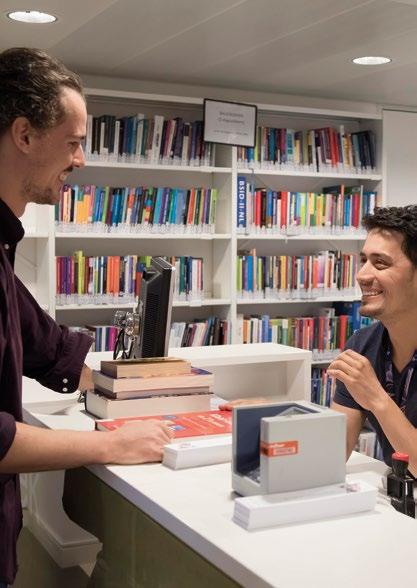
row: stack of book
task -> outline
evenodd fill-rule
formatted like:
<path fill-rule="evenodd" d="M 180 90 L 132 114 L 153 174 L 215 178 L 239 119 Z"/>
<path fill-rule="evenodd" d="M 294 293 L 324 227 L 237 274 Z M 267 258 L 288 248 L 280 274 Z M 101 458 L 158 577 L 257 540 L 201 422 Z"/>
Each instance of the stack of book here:
<path fill-rule="evenodd" d="M 130 416 L 142 416 L 184 412 L 205 411 L 210 410 L 210 403 L 214 378 L 213 374 L 204 370 L 192 367 L 189 361 L 177 358 L 166 357 L 162 358 L 147 358 L 131 360 L 101 361 L 100 371 L 93 371 L 94 391 L 87 391 L 85 402 L 86 410 L 97 417 L 104 418 L 116 418 Z"/>

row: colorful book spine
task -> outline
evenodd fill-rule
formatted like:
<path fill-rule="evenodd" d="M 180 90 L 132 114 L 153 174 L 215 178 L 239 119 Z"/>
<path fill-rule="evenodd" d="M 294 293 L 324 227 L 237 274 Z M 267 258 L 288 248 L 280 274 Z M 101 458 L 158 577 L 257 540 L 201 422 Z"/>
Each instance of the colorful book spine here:
<path fill-rule="evenodd" d="M 171 327 L 169 347 L 185 347 L 198 346 L 225 345 L 231 343 L 231 325 L 230 321 L 212 316 L 205 320 L 198 320 L 191 322 L 176 322 L 172 323 Z"/>
<path fill-rule="evenodd" d="M 334 295 L 347 294 L 352 295 L 356 294 L 356 276 L 358 269 L 358 254 L 339 251 L 321 251 L 310 255 L 274 256 L 258 256 L 255 248 L 247 252 L 240 252 L 237 257 L 237 294 L 242 299 L 271 299 L 272 301 L 298 299 L 303 300 Z"/>
<path fill-rule="evenodd" d="M 192 188 L 188 189 L 151 187 L 138 187 L 134 188 L 85 185 L 70 186 L 66 185 L 62 189 L 60 201 L 55 208 L 55 223 L 57 231 L 68 232 L 90 232 L 111 233 L 126 232 L 139 233 L 143 232 L 160 233 L 172 232 L 180 234 L 199 233 L 214 234 L 216 225 L 216 206 L 218 194 L 216 188 Z"/>
<path fill-rule="evenodd" d="M 82 251 L 77 251 L 71 256 L 56 256 L 56 300 L 58 305 L 85 304 L 123 304 L 134 303 L 140 292 L 143 271 L 150 265 L 151 257 L 130 255 L 124 256 L 102 256 L 96 257 L 84 256 Z M 204 265 L 203 258 L 187 256 L 165 258 L 177 269 L 174 293 L 174 300 L 181 301 L 192 301 L 204 299 Z"/>
<path fill-rule="evenodd" d="M 203 121 L 196 121 L 186 124 L 181 118 L 167 119 L 160 115 L 146 117 L 142 112 L 135 115 L 118 118 L 111 115 L 103 115 L 99 117 L 88 115 L 86 139 L 84 143 L 85 154 L 87 160 L 102 161 L 162 164 L 166 165 L 173 164 L 177 165 L 210 166 L 215 165 L 215 144 L 203 142 Z"/>
<path fill-rule="evenodd" d="M 370 130 L 350 133 L 346 133 L 342 125 L 337 129 L 330 127 L 306 130 L 299 130 L 261 126 L 257 128 L 255 148 L 238 147 L 237 151 L 238 159 L 238 165 L 242 168 L 268 169 L 275 168 L 293 171 L 298 171 L 344 173 L 374 173 L 376 168 L 375 149 L 375 134 Z"/>
<path fill-rule="evenodd" d="M 372 214 L 378 202 L 377 192 L 367 191 L 361 186 L 351 188 L 340 185 L 323 188 L 323 192 L 298 192 L 269 190 L 264 188 L 254 189 L 244 175 L 239 175 L 237 185 L 237 233 L 243 233 L 295 235 L 308 233 L 315 234 L 361 234 L 366 235 L 361 223 L 362 217 L 366 214 Z"/>

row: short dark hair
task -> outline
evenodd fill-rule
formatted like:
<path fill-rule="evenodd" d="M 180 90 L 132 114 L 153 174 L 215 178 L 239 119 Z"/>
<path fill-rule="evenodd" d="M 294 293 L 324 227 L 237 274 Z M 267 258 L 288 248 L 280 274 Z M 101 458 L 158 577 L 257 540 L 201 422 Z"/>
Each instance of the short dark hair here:
<path fill-rule="evenodd" d="M 402 207 L 384 207 L 376 208 L 374 214 L 365 215 L 362 220 L 363 225 L 368 232 L 374 229 L 395 231 L 403 235 L 402 249 L 413 265 L 417 268 L 417 205 L 410 205 Z"/>
<path fill-rule="evenodd" d="M 34 128 L 44 130 L 52 127 L 60 123 L 65 114 L 61 101 L 62 88 L 67 87 L 75 90 L 84 97 L 80 76 L 71 71 L 59 60 L 38 49 L 18 47 L 5 50 L 0 53 L 0 137 L 9 128 L 17 117 L 26 117 Z"/>

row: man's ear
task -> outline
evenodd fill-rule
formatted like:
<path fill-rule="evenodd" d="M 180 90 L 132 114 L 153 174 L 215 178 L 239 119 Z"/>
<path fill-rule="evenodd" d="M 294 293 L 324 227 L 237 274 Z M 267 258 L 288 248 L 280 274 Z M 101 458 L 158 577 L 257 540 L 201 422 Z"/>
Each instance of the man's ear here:
<path fill-rule="evenodd" d="M 17 148 L 24 153 L 29 153 L 33 145 L 35 137 L 38 134 L 29 121 L 26 117 L 17 117 L 13 122 L 10 129 L 11 135 L 14 143 Z"/>

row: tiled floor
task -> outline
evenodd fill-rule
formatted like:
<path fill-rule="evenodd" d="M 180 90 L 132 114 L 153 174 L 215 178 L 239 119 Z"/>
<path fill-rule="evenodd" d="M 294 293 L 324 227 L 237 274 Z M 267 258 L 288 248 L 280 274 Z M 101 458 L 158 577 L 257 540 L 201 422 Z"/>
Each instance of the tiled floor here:
<path fill-rule="evenodd" d="M 21 532 L 18 543 L 18 551 L 19 571 L 13 588 L 84 588 L 87 586 L 88 576 L 80 567 L 76 567 L 61 569 L 54 561 L 48 553 L 34 537 L 30 531 L 25 527 Z"/>

